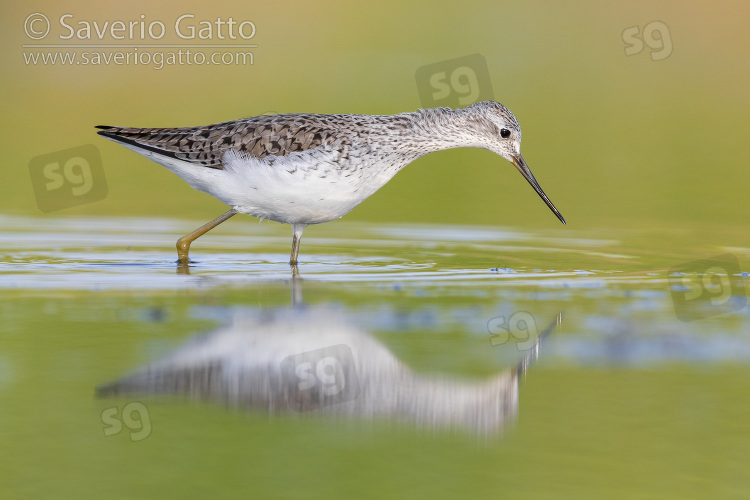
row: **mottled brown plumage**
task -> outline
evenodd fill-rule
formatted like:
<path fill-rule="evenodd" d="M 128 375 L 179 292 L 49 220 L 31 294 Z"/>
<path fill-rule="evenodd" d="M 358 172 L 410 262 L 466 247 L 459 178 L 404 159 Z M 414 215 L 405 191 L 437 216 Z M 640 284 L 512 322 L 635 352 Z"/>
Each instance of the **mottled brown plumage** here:
<path fill-rule="evenodd" d="M 377 116 L 353 115 L 280 114 L 276 115 L 266 115 L 205 126 L 177 128 L 141 128 L 98 126 L 100 135 L 124 143 L 147 149 L 153 152 L 198 165 L 222 169 L 222 157 L 230 149 L 261 159 L 271 156 L 286 156 L 293 152 L 302 152 L 321 146 L 331 146 L 335 143 L 342 148 L 351 147 L 352 139 L 361 136 L 373 122 L 386 122 Z M 395 117 L 385 116 L 390 120 Z"/>

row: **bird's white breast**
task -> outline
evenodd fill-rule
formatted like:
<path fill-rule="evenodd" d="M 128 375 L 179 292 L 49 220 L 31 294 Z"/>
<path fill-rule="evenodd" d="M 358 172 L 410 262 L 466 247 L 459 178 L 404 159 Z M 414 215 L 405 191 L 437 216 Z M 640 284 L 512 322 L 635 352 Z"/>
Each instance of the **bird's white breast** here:
<path fill-rule="evenodd" d="M 343 216 L 389 181 L 407 162 L 398 160 L 391 155 L 380 155 L 373 151 L 359 152 L 355 155 L 346 155 L 337 149 L 320 147 L 302 152 L 295 152 L 285 156 L 270 156 L 260 159 L 231 150 L 223 156 L 223 170 L 198 167 L 182 161 L 148 155 L 138 151 L 170 169 L 195 188 L 212 195 L 240 212 L 279 222 L 313 224 L 326 222 Z"/>

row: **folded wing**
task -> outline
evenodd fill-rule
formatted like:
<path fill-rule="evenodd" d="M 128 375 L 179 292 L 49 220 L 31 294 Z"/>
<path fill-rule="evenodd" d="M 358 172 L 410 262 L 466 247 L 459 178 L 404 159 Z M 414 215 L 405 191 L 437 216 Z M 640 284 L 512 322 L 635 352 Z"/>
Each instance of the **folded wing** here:
<path fill-rule="evenodd" d="M 199 166 L 223 170 L 222 158 L 227 151 L 231 150 L 260 159 L 270 156 L 286 156 L 293 152 L 302 152 L 323 145 L 331 145 L 336 141 L 340 144 L 348 142 L 340 134 L 342 128 L 335 115 L 286 114 L 282 115 L 268 115 L 198 127 L 170 128 L 141 128 L 106 126 L 97 126 L 99 135 L 125 145 Z"/>

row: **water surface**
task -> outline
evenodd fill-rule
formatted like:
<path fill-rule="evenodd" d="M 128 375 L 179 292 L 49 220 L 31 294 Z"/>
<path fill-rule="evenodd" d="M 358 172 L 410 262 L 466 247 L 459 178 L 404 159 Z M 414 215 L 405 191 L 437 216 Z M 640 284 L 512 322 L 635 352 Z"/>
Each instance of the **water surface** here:
<path fill-rule="evenodd" d="M 251 490 L 258 496 L 408 496 L 418 476 L 420 494 L 456 496 L 468 490 L 482 496 L 532 494 L 552 491 L 586 497 L 633 497 L 638 491 L 683 497 L 730 496 L 748 487 L 745 471 L 750 444 L 746 392 L 750 358 L 750 316 L 744 304 L 748 250 L 734 246 L 685 246 L 679 237 L 647 238 L 637 232 L 535 232 L 518 228 L 336 223 L 307 229 L 297 277 L 287 265 L 291 236 L 287 226 L 251 223 L 222 227 L 194 242 L 189 269 L 175 265 L 174 240 L 200 223 L 168 219 L 86 218 L 40 218 L 0 217 L 0 313 L 0 392 L 6 411 L 0 415 L 0 433 L 4 447 L 3 483 L 14 496 L 55 496 L 60 490 L 77 497 L 190 496 L 209 478 L 223 496 Z M 711 258 L 723 268 L 707 270 L 698 258 Z"/>

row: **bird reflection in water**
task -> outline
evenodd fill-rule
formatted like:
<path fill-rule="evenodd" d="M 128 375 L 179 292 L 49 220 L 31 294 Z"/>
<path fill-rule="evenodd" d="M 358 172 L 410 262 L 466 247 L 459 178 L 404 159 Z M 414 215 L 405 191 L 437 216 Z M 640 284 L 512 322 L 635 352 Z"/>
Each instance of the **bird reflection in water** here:
<path fill-rule="evenodd" d="M 228 324 L 193 339 L 171 354 L 120 379 L 100 386 L 96 393 L 101 397 L 124 395 L 177 395 L 200 401 L 209 401 L 249 410 L 274 414 L 293 413 L 325 414 L 364 419 L 384 419 L 410 423 L 421 429 L 457 429 L 480 435 L 498 433 L 514 422 L 518 411 L 518 380 L 537 356 L 539 345 L 527 351 L 518 365 L 480 381 L 463 380 L 448 376 L 417 374 L 393 355 L 389 349 L 371 335 L 352 323 L 341 311 L 323 307 L 295 307 L 271 310 L 235 312 Z M 540 342 L 561 322 L 561 312 L 540 336 Z"/>

